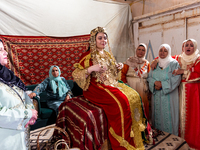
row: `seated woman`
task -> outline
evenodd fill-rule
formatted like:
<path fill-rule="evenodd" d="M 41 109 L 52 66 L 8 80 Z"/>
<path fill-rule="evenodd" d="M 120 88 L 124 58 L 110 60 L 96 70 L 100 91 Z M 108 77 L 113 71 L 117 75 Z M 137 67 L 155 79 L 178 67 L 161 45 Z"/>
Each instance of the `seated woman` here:
<path fill-rule="evenodd" d="M 148 73 L 150 70 L 150 66 L 149 62 L 145 59 L 145 55 L 147 51 L 146 45 L 144 43 L 140 43 L 136 50 L 136 54 L 135 57 L 130 56 L 124 64 L 124 66 L 121 72 L 121 80 L 125 83 L 126 83 L 131 87 L 137 91 L 141 97 L 142 101 L 144 105 L 145 111 L 148 120 L 149 118 L 149 103 L 148 98 L 149 92 L 148 85 L 146 80 L 148 75 Z"/>
<path fill-rule="evenodd" d="M 167 44 L 162 44 L 159 49 L 159 61 L 157 66 L 156 69 L 150 71 L 148 77 L 147 81 L 149 82 L 149 88 L 152 93 L 152 125 L 156 128 L 163 131 L 174 134 L 174 135 L 178 135 L 179 121 L 179 102 L 178 87 L 180 83 L 181 79 L 180 75 L 176 76 L 171 73 L 175 70 L 179 68 L 179 65 L 177 61 L 171 57 L 171 47 Z"/>
<path fill-rule="evenodd" d="M 28 125 L 33 125 L 35 122 L 37 118 L 37 111 L 35 110 L 30 98 L 28 96 L 25 92 L 26 88 L 22 81 L 11 71 L 6 67 L 5 66 L 7 63 L 7 53 L 4 49 L 3 43 L 0 39 L 0 142 L 1 150 L 28 150 L 30 145 L 29 140 L 29 130 Z"/>
<path fill-rule="evenodd" d="M 37 96 L 44 91 L 46 91 L 47 95 L 47 106 L 52 109 L 55 110 L 57 116 L 58 112 L 58 108 L 63 101 L 66 100 L 70 99 L 72 95 L 72 93 L 68 84 L 65 78 L 64 77 L 60 77 L 61 73 L 61 72 L 58 66 L 53 65 L 53 66 L 50 67 L 49 73 L 49 77 L 47 78 L 41 83 L 37 85 L 31 94 L 29 94 L 29 97 L 32 98 L 37 95 Z"/>
<path fill-rule="evenodd" d="M 76 82 L 83 90 L 83 96 L 88 100 L 98 106 L 102 107 L 106 115 L 108 120 L 109 138 L 113 150 L 126 150 L 124 149 L 132 150 L 137 148 L 142 150 L 144 148 L 142 136 L 142 133 L 145 129 L 146 124 L 146 119 L 144 116 L 142 108 L 141 101 L 139 94 L 134 90 L 123 83 L 118 83 L 119 71 L 122 69 L 123 65 L 122 63 L 116 63 L 110 49 L 110 53 L 104 50 L 107 43 L 107 34 L 104 28 L 98 27 L 91 31 L 90 41 L 90 46 L 87 52 L 82 55 L 78 63 L 74 65 L 75 69 L 72 74 L 73 77 Z"/>

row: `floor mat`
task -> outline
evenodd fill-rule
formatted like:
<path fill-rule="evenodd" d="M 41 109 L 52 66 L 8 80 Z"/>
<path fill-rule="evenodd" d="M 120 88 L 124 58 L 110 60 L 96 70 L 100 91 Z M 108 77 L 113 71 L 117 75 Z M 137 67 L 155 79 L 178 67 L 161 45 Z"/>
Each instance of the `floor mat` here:
<path fill-rule="evenodd" d="M 172 134 L 166 133 L 167 132 L 162 132 L 161 134 L 154 139 L 155 143 L 154 145 L 145 145 L 145 150 L 189 150 L 189 147 L 185 140 L 179 137 Z M 54 128 L 50 128 L 42 132 L 39 139 L 40 149 L 45 149 L 45 148 L 47 141 L 51 140 L 54 130 Z M 42 127 L 44 128 L 41 128 L 34 130 L 30 132 L 30 140 L 31 150 L 37 150 L 37 138 L 40 132 L 41 131 L 47 127 Z M 51 125 L 49 126 L 55 126 L 55 124 Z"/>
<path fill-rule="evenodd" d="M 161 131 L 161 134 L 159 135 L 155 138 L 154 137 L 155 144 L 153 145 L 147 145 L 146 143 L 145 147 L 145 150 L 189 150 L 189 147 L 185 140 L 179 137 L 172 134 Z"/>

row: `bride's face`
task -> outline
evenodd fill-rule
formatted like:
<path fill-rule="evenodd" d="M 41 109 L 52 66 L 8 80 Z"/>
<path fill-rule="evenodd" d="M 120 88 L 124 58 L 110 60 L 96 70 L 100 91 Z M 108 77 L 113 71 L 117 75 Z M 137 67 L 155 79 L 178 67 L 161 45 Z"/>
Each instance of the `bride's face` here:
<path fill-rule="evenodd" d="M 185 45 L 185 54 L 188 55 L 192 55 L 194 52 L 194 45 L 192 41 L 187 41 Z"/>
<path fill-rule="evenodd" d="M 101 32 L 97 34 L 96 37 L 96 46 L 98 50 L 100 50 L 104 49 L 107 43 L 107 35 L 104 33 Z"/>
<path fill-rule="evenodd" d="M 4 49 L 3 43 L 0 41 L 0 64 L 4 66 L 7 64 L 7 54 L 8 54 Z"/>

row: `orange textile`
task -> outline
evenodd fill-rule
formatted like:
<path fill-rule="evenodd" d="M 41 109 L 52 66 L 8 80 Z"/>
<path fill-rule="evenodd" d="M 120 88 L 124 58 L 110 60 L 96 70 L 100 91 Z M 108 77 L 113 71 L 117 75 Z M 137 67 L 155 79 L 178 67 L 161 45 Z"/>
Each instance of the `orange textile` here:
<path fill-rule="evenodd" d="M 125 83 L 127 83 L 126 76 L 126 75 L 128 71 L 129 67 L 127 64 L 124 64 L 124 65 L 121 72 L 121 80 Z"/>
<path fill-rule="evenodd" d="M 66 81 L 72 79 L 72 73 L 74 69 L 73 64 L 78 62 L 80 56 L 87 50 L 88 46 L 89 35 L 78 36 L 61 38 L 52 37 L 30 36 L 10 36 L 0 35 L 0 39 L 4 42 L 5 49 L 8 53 L 9 59 L 8 68 L 12 70 L 26 85 L 29 85 L 41 83 L 43 80 L 49 76 L 49 69 L 51 65 L 58 65 L 61 71 L 61 76 L 65 77 Z"/>
<path fill-rule="evenodd" d="M 142 100 L 144 107 L 144 111 L 147 118 L 149 121 L 149 90 L 146 91 L 142 88 L 144 83 L 145 83 L 147 88 L 148 88 L 147 82 L 142 83 L 144 82 L 139 83 L 141 85 L 137 86 L 135 85 L 139 84 L 136 82 L 138 82 L 137 79 L 142 79 L 144 78 L 140 76 L 143 75 L 144 72 L 147 73 L 150 71 L 150 64 L 148 63 L 144 63 L 144 64 L 139 70 L 138 67 L 136 67 L 133 69 L 126 64 L 125 63 L 121 72 L 121 80 L 125 83 L 129 85 L 131 87 L 138 92 Z M 130 70 L 134 71 L 134 75 L 130 76 L 132 74 L 128 73 L 130 72 Z M 146 79 L 147 75 L 145 78 Z M 145 72 L 146 71 L 148 72 Z"/>

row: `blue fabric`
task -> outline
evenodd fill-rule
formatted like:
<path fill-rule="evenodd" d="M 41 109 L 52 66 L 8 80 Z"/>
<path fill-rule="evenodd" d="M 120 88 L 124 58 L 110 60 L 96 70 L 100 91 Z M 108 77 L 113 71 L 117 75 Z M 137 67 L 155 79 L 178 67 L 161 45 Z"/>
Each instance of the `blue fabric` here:
<path fill-rule="evenodd" d="M 69 93 L 71 97 L 71 95 L 72 93 L 69 85 L 68 84 L 66 79 L 62 77 L 60 77 L 61 72 L 58 66 L 51 66 L 50 70 L 49 71 L 49 78 L 47 78 L 41 83 L 37 85 L 33 91 L 37 95 L 39 96 L 43 91 L 46 91 L 47 97 L 46 96 L 47 106 L 50 108 L 54 110 L 55 110 L 56 114 L 58 114 L 58 108 L 60 105 L 65 99 L 68 93 Z M 52 71 L 53 67 L 57 67 L 57 68 L 59 72 L 59 76 L 55 78 L 52 74 Z M 58 85 L 57 87 L 56 83 L 57 81 Z"/>
<path fill-rule="evenodd" d="M 57 89 L 58 89 L 59 97 L 62 97 L 64 93 L 65 94 L 68 90 L 65 83 L 63 82 L 60 76 L 61 74 L 61 72 L 58 66 L 52 66 L 51 66 L 49 71 L 49 75 L 51 86 L 53 90 L 54 93 L 57 93 Z M 54 77 L 52 74 L 52 69 L 55 67 L 57 68 L 59 72 L 59 76 L 58 77 Z M 56 85 L 58 84 L 58 86 Z M 56 83 L 57 81 L 57 84 Z"/>
<path fill-rule="evenodd" d="M 70 88 L 67 82 L 68 81 L 64 79 L 66 78 L 61 77 L 62 81 L 65 83 L 68 90 L 61 98 L 58 93 L 59 92 L 55 93 L 54 93 L 52 88 L 51 85 L 49 77 L 48 79 L 47 77 L 44 81 L 37 85 L 33 91 L 37 95 L 39 96 L 43 91 L 46 91 L 47 96 L 46 98 L 47 102 L 50 101 L 64 101 L 65 97 L 66 97 L 67 93 L 71 92 Z"/>
<path fill-rule="evenodd" d="M 147 80 L 149 83 L 149 88 L 152 93 L 152 119 L 152 123 L 154 127 L 163 131 L 174 134 L 174 135 L 178 135 L 179 119 L 179 102 L 178 87 L 180 83 L 181 79 L 181 76 L 179 75 L 174 76 L 172 73 L 175 69 L 178 69 L 179 65 L 177 61 L 173 59 L 165 69 L 161 70 L 158 64 L 156 69 L 152 71 L 152 69 L 149 73 Z M 154 87 L 154 82 L 157 81 L 161 81 L 162 87 L 162 89 L 158 90 L 157 91 Z"/>
<path fill-rule="evenodd" d="M 35 95 L 40 95 L 40 93 L 44 92 L 42 91 L 46 91 L 47 97 L 46 96 L 47 106 L 50 108 L 56 111 L 56 113 L 58 112 L 58 108 L 60 104 L 64 101 L 66 96 L 67 96 L 68 93 L 72 93 L 71 92 L 70 88 L 67 82 L 68 81 L 64 79 L 66 78 L 61 77 L 62 81 L 65 83 L 68 90 L 61 98 L 58 93 L 54 93 L 52 88 L 51 85 L 50 80 L 51 79 L 47 78 L 41 83 L 36 86 L 33 92 L 37 94 Z"/>

